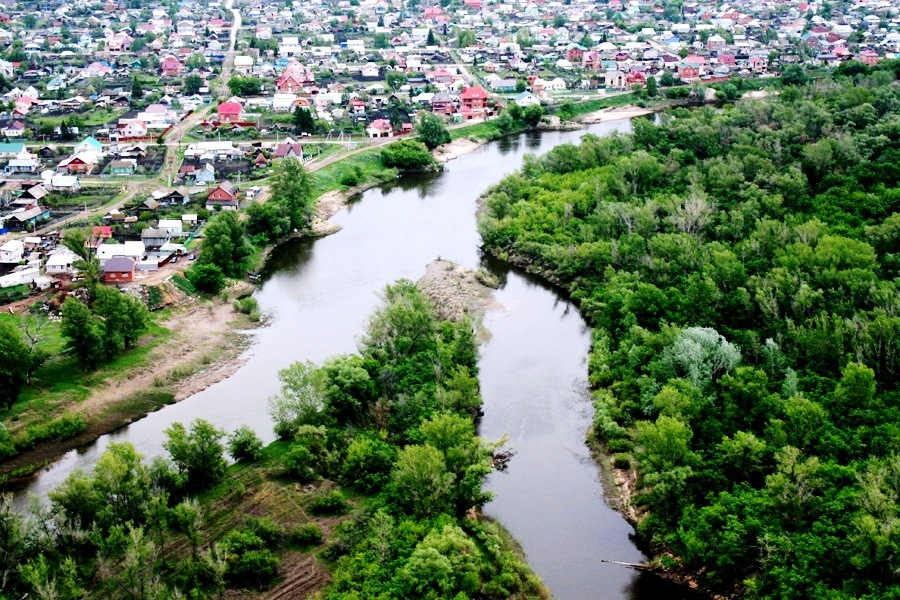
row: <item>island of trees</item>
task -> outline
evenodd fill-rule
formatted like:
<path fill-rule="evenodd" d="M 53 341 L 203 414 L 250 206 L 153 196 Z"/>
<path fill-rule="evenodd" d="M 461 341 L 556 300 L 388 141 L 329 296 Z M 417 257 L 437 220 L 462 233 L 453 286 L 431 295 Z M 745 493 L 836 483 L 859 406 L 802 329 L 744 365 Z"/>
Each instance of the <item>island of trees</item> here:
<path fill-rule="evenodd" d="M 897 85 L 898 63 L 888 62 L 873 70 L 858 63 L 844 66 L 833 78 L 784 88 L 777 98 L 714 109 L 676 109 L 653 120 L 635 120 L 633 135 L 583 136 L 580 145 L 562 144 L 541 158 L 527 157 L 523 168 L 494 187 L 486 197 L 481 229 L 488 251 L 563 285 L 595 328 L 589 366 L 596 407 L 593 435 L 612 456 L 619 474 L 636 469 L 638 491 L 632 500 L 639 534 L 651 546 L 661 567 L 694 574 L 707 591 L 767 598 L 886 598 L 900 594 L 900 392 L 900 279 L 900 89 Z"/>

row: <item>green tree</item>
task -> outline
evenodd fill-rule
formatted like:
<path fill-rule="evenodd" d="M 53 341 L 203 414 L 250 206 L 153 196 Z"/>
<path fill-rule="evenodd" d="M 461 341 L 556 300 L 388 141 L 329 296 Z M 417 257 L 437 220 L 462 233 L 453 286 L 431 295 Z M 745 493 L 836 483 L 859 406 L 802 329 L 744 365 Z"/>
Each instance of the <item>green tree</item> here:
<path fill-rule="evenodd" d="M 474 45 L 476 42 L 476 35 L 473 30 L 465 29 L 459 29 L 457 36 L 457 47 L 461 48 L 465 48 Z"/>
<path fill-rule="evenodd" d="M 237 462 L 252 462 L 258 460 L 261 455 L 263 444 L 262 440 L 258 437 L 254 430 L 247 425 L 242 425 L 233 431 L 228 438 L 228 451 L 232 458 Z"/>
<path fill-rule="evenodd" d="M 453 474 L 448 472 L 443 454 L 431 445 L 410 445 L 400 450 L 392 475 L 392 493 L 398 504 L 419 516 L 432 516 L 450 509 L 450 492 L 454 479 Z"/>
<path fill-rule="evenodd" d="M 195 419 L 192 423 L 189 431 L 180 423 L 175 423 L 164 431 L 168 440 L 162 445 L 169 453 L 178 470 L 185 478 L 187 489 L 194 492 L 201 491 L 219 482 L 224 475 L 227 464 L 224 457 L 225 448 L 221 441 L 226 433 L 203 419 Z"/>
<path fill-rule="evenodd" d="M 245 262 L 251 253 L 251 249 L 244 235 L 244 227 L 234 211 L 224 211 L 212 217 L 209 221 L 204 230 L 203 244 L 198 259 L 198 266 L 206 264 L 214 265 L 220 269 L 223 274 L 230 277 L 241 277 L 246 269 Z M 285 161 L 290 163 L 295 161 Z"/>
<path fill-rule="evenodd" d="M 31 370 L 32 352 L 26 344 L 19 330 L 11 323 L 5 320 L 0 322 L 0 402 L 9 410 L 18 399 L 21 390 L 27 382 L 28 374 Z"/>
<path fill-rule="evenodd" d="M 280 393 L 268 400 L 268 411 L 274 422 L 275 433 L 282 440 L 292 439 L 301 425 L 315 423 L 324 407 L 327 378 L 325 372 L 309 362 L 297 362 L 277 372 L 282 385 Z"/>
<path fill-rule="evenodd" d="M 429 149 L 433 149 L 450 141 L 450 135 L 442 118 L 430 112 L 426 112 L 421 115 L 418 122 L 417 129 L 418 137 Z"/>
<path fill-rule="evenodd" d="M 315 122 L 309 109 L 296 106 L 293 113 L 293 121 L 296 133 L 313 133 L 315 130 Z"/>
<path fill-rule="evenodd" d="M 114 288 L 100 286 L 96 289 L 92 312 L 102 321 L 102 332 L 106 358 L 110 359 L 133 347 L 141 335 L 146 329 L 149 318 L 149 314 L 143 302 L 139 299 L 128 295 Z"/>
<path fill-rule="evenodd" d="M 183 93 L 189 95 L 198 94 L 204 83 L 202 77 L 196 74 L 190 74 L 185 77 L 183 83 Z"/>
<path fill-rule="evenodd" d="M 385 166 L 395 168 L 406 171 L 425 170 L 434 166 L 435 162 L 432 156 L 425 145 L 420 142 L 412 140 L 402 140 L 386 146 L 381 150 L 381 160 Z"/>
<path fill-rule="evenodd" d="M 193 266 L 186 273 L 188 279 L 195 288 L 200 291 L 209 294 L 216 294 L 224 288 L 226 282 L 224 273 L 221 268 L 214 264 L 210 263 L 201 263 Z"/>
<path fill-rule="evenodd" d="M 282 207 L 290 221 L 291 228 L 298 230 L 306 229 L 311 222 L 315 212 L 315 199 L 310 175 L 304 166 L 297 160 L 283 160 L 276 163 L 270 185 L 271 201 Z"/>
<path fill-rule="evenodd" d="M 69 297 L 63 304 L 61 312 L 62 316 L 61 329 L 63 336 L 67 338 L 69 347 L 73 350 L 83 369 L 89 369 L 96 367 L 102 359 L 104 354 L 104 344 L 102 328 L 102 324 L 85 304 L 73 297 Z"/>
<path fill-rule="evenodd" d="M 385 49 L 390 48 L 390 36 L 386 33 L 380 32 L 375 34 L 373 43 L 375 48 L 380 49 Z"/>
<path fill-rule="evenodd" d="M 385 76 L 386 82 L 389 88 L 393 90 L 397 90 L 406 83 L 407 80 L 405 75 L 400 71 L 393 71 L 387 71 Z"/>
<path fill-rule="evenodd" d="M 140 80 L 137 76 L 133 76 L 131 84 L 131 96 L 132 102 L 138 101 L 142 98 L 144 93 L 142 84 Z"/>
<path fill-rule="evenodd" d="M 429 32 L 426 41 L 426 46 L 436 46 L 437 42 L 436 38 L 432 29 L 429 29 Z"/>
<path fill-rule="evenodd" d="M 800 65 L 793 64 L 787 66 L 782 73 L 781 81 L 783 86 L 792 86 L 803 85 L 806 81 L 806 75 L 803 69 Z"/>
<path fill-rule="evenodd" d="M 656 77 L 652 76 L 647 78 L 646 87 L 647 95 L 652 98 L 657 96 L 658 92 L 658 86 Z"/>

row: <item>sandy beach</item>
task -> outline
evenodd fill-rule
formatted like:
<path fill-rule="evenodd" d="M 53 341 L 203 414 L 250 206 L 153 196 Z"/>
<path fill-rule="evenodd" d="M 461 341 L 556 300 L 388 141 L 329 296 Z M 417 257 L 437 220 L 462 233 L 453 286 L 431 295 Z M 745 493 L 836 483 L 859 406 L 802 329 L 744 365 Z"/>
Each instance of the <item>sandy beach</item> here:
<path fill-rule="evenodd" d="M 485 142 L 476 142 L 465 138 L 461 138 L 439 146 L 432 151 L 435 160 L 441 163 L 445 163 L 475 150 L 482 146 Z"/>
<path fill-rule="evenodd" d="M 586 124 L 592 124 L 644 116 L 655 112 L 651 110 L 632 105 L 623 105 L 625 106 L 612 107 L 583 115 L 580 119 L 580 122 Z"/>

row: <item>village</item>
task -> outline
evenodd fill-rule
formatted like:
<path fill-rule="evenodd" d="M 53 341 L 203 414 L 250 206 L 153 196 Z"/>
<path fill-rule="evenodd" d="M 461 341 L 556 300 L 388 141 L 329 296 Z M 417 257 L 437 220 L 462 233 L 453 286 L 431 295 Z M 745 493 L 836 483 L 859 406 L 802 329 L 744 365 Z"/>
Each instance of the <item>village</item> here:
<path fill-rule="evenodd" d="M 480 0 L 445 1 L 319 0 L 273 4 L 254 0 L 157 2 L 6 2 L 0 13 L 0 137 L 0 289 L 0 301 L 13 301 L 71 278 L 78 256 L 60 243 L 62 229 L 73 222 L 92 227 L 86 244 L 100 261 L 106 283 L 120 284 L 141 279 L 190 252 L 191 243 L 208 215 L 263 200 L 273 161 L 298 160 L 311 167 L 338 159 L 338 150 L 415 135 L 420 115 L 432 112 L 450 126 L 487 121 L 511 105 L 552 109 L 574 102 L 638 93 L 681 97 L 704 86 L 742 80 L 766 81 L 794 70 L 802 75 L 855 60 L 868 65 L 895 57 L 900 45 L 900 16 L 891 2 L 707 2 Z"/>

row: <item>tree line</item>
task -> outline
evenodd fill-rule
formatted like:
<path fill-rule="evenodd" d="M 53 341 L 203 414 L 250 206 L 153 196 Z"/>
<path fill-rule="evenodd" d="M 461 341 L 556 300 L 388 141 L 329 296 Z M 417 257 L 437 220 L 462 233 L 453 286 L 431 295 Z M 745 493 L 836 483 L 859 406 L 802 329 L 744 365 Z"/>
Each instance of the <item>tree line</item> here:
<path fill-rule="evenodd" d="M 542 157 L 526 156 L 522 170 L 504 179 L 487 194 L 480 226 L 487 250 L 564 286 L 594 327 L 589 373 L 595 392 L 594 434 L 623 468 L 635 467 L 638 475 L 639 534 L 653 547 L 663 566 L 694 571 L 709 591 L 772 598 L 884 598 L 900 590 L 900 532 L 897 528 L 900 431 L 900 301 L 897 284 L 900 231 L 900 96 L 895 63 L 876 69 L 845 69 L 829 79 L 784 89 L 776 100 L 744 101 L 723 109 L 676 109 L 652 119 L 634 120 L 632 135 L 583 136 L 580 145 L 562 144 Z"/>

